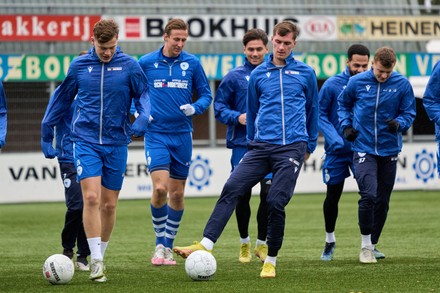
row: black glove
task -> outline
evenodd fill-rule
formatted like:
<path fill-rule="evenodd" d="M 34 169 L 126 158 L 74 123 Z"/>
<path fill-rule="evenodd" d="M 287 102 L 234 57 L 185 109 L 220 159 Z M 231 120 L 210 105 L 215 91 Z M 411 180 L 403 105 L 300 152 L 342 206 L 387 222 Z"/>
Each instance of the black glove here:
<path fill-rule="evenodd" d="M 346 128 L 343 130 L 344 136 L 348 141 L 352 142 L 356 139 L 358 135 L 358 131 L 352 127 L 350 126 Z"/>
<path fill-rule="evenodd" d="M 387 119 L 386 121 L 388 124 L 388 130 L 393 133 L 397 133 L 397 129 L 398 130 L 400 125 L 399 122 L 393 119 Z"/>

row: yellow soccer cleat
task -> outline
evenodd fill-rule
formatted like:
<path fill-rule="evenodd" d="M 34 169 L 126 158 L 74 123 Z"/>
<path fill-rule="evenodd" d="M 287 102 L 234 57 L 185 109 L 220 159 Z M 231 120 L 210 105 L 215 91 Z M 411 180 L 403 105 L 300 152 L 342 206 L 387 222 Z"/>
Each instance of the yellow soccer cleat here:
<path fill-rule="evenodd" d="M 212 253 L 212 250 L 208 250 L 199 242 L 195 241 L 193 244 L 193 245 L 188 246 L 180 247 L 177 246 L 173 248 L 173 251 L 178 255 L 185 259 L 193 252 L 198 250 L 202 250 Z"/>
<path fill-rule="evenodd" d="M 254 250 L 254 252 L 255 256 L 259 258 L 262 262 L 264 262 L 267 256 L 268 252 L 268 248 L 267 244 L 261 244 L 257 246 L 256 246 Z"/>
<path fill-rule="evenodd" d="M 275 266 L 272 264 L 268 262 L 265 262 L 262 268 L 260 275 L 261 278 L 275 278 L 276 274 L 275 270 Z"/>
<path fill-rule="evenodd" d="M 239 261 L 242 263 L 248 263 L 250 262 L 252 257 L 251 252 L 251 244 L 249 243 L 242 243 L 240 247 Z"/>

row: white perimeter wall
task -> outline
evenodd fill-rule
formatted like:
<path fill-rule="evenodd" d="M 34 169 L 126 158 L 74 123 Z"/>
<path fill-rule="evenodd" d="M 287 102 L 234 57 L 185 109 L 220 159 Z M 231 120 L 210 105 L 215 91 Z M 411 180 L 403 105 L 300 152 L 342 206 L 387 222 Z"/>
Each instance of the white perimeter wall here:
<path fill-rule="evenodd" d="M 64 201 L 64 193 L 57 160 L 45 159 L 42 153 L 20 153 L 14 154 L 6 153 L 0 153 L 0 203 L 52 201 Z M 225 148 L 194 148 L 193 153 L 193 159 L 186 187 L 186 196 L 218 196 L 230 173 L 230 150 Z M 429 143 L 405 144 L 399 158 L 395 190 L 424 189 L 439 189 L 439 181 L 437 173 L 437 162 L 436 157 L 437 145 L 433 142 Z M 151 179 L 145 172 L 145 158 L 143 150 L 130 150 L 129 155 L 126 175 L 120 196 L 121 199 L 135 199 L 150 198 L 152 191 Z M 326 188 L 322 180 L 321 171 L 323 148 L 321 144 L 302 168 L 296 187 L 295 193 L 325 193 Z M 346 180 L 345 191 L 357 191 L 356 181 L 351 177 Z M 254 190 L 254 194 L 258 193 L 258 186 Z"/>

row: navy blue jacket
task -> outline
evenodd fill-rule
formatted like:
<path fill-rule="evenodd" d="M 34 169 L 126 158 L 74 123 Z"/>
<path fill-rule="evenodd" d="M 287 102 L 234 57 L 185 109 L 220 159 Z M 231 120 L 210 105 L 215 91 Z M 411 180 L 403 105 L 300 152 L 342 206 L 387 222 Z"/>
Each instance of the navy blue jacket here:
<path fill-rule="evenodd" d="M 246 134 L 246 126 L 239 123 L 238 118 L 241 114 L 246 113 L 246 101 L 250 74 L 256 67 L 246 59 L 243 65 L 235 68 L 228 72 L 220 84 L 215 94 L 214 105 L 215 116 L 218 121 L 224 124 L 228 125 L 226 139 L 226 146 L 229 148 L 242 147 L 246 147 L 247 143 Z"/>
<path fill-rule="evenodd" d="M 339 119 L 337 111 L 338 107 L 337 99 L 347 84 L 350 77 L 351 77 L 348 65 L 343 72 L 327 79 L 324 83 L 319 92 L 319 129 L 325 138 L 324 149 L 327 154 L 342 154 L 351 152 L 351 143 L 344 138 L 343 133 L 339 126 Z"/>
<path fill-rule="evenodd" d="M 307 143 L 307 152 L 311 153 L 315 150 L 318 136 L 318 119 L 319 112 L 317 82 L 315 73 L 311 67 L 300 61 L 295 60 L 292 51 L 284 66 L 278 67 L 273 64 L 273 53 L 264 62 L 252 71 L 249 82 L 247 101 L 247 137 L 249 141 L 262 142 L 278 145 L 284 145 L 302 141 Z"/>
<path fill-rule="evenodd" d="M 70 65 L 66 78 L 54 92 L 49 102 L 42 124 L 41 135 L 43 140 L 47 142 L 52 141 L 54 133 L 53 128 L 62 120 L 64 115 L 69 112 L 73 100 L 77 95 L 77 103 L 72 119 L 72 141 L 84 141 L 90 143 L 106 145 L 126 145 L 131 142 L 130 106 L 133 98 L 138 113 L 147 117 L 150 113 L 150 108 L 147 84 L 146 78 L 137 61 L 132 57 L 122 52 L 118 47 L 112 59 L 107 63 L 101 62 L 93 47 L 87 54 L 75 58 Z"/>
<path fill-rule="evenodd" d="M 374 75 L 373 68 L 370 70 L 351 77 L 346 87 L 337 100 L 339 104 L 338 113 L 342 130 L 351 125 L 358 131 L 358 135 L 352 146 L 352 150 L 358 152 L 381 156 L 392 156 L 400 153 L 402 145 L 402 132 L 408 130 L 415 118 L 416 112 L 415 99 L 412 87 L 407 78 L 396 72 L 392 72 L 391 76 L 383 83 L 379 83 Z M 399 124 L 398 133 L 393 133 L 388 130 L 388 119 L 395 119 Z"/>

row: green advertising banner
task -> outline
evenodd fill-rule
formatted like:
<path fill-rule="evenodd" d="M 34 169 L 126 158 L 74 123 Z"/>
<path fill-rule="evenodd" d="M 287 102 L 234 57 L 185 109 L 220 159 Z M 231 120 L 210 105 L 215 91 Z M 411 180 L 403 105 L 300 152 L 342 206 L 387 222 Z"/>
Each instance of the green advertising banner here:
<path fill-rule="evenodd" d="M 4 81 L 20 81 L 24 82 L 39 81 L 61 81 L 65 78 L 70 62 L 78 55 L 40 55 L 0 54 L 0 79 Z M 314 54 L 300 54 L 295 54 L 295 58 L 308 64 L 315 70 L 318 79 L 325 79 L 343 71 L 346 66 L 346 53 Z M 440 61 L 440 54 L 416 53 L 406 54 L 402 53 L 397 55 L 397 62 L 395 70 L 406 76 L 429 76 L 435 63 Z M 200 60 L 209 80 L 221 80 L 228 71 L 244 63 L 244 54 L 200 54 L 196 55 Z M 136 54 L 135 58 L 141 57 Z"/>

